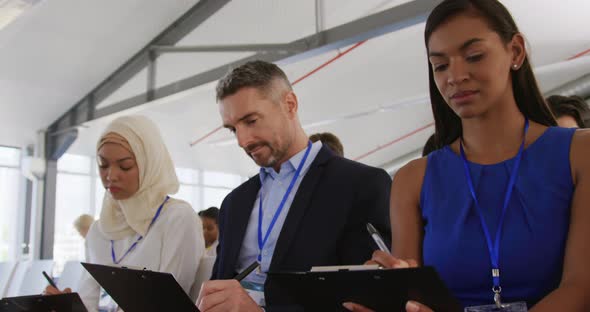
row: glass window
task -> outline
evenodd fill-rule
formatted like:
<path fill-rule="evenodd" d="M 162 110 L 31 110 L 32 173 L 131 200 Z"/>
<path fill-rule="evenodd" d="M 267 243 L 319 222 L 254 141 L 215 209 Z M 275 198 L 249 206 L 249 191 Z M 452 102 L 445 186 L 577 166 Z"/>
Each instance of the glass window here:
<path fill-rule="evenodd" d="M 20 165 L 20 150 L 17 148 L 10 147 L 0 146 L 0 166 L 17 167 Z"/>
<path fill-rule="evenodd" d="M 220 207 L 224 198 L 231 192 L 231 189 L 218 188 L 204 187 L 203 190 L 203 202 L 204 206 L 199 208 L 198 211 L 203 210 L 208 208 L 212 206 Z"/>
<path fill-rule="evenodd" d="M 69 154 L 65 154 L 58 159 L 57 167 L 58 171 L 61 171 L 73 173 L 78 173 L 89 174 L 91 169 L 91 158 L 87 156 Z"/>
<path fill-rule="evenodd" d="M 204 171 L 203 176 L 203 184 L 209 186 L 216 186 L 225 187 L 233 189 L 241 184 L 242 180 L 241 176 L 237 175 L 213 171 Z"/>
<path fill-rule="evenodd" d="M 187 184 L 198 184 L 198 171 L 196 170 L 185 168 L 176 168 L 176 173 L 180 183 Z"/>
<path fill-rule="evenodd" d="M 173 197 L 184 200 L 191 204 L 192 208 L 197 211 L 199 211 L 201 203 L 200 202 L 200 196 L 199 192 L 200 188 L 196 186 L 189 185 L 185 185 L 181 184 L 178 193 L 173 195 Z"/>
<path fill-rule="evenodd" d="M 83 239 L 75 229 L 73 225 L 74 220 L 79 216 L 90 211 L 90 203 L 91 177 L 87 175 L 73 174 L 58 172 L 57 178 L 56 193 L 55 229 L 54 236 L 54 254 L 55 266 L 54 273 L 59 276 L 66 261 L 71 260 L 84 260 L 84 243 Z"/>
<path fill-rule="evenodd" d="M 19 170 L 20 169 L 12 168 L 0 167 L 0 205 L 2 212 L 2 217 L 0 217 L 0 262 L 3 261 L 14 260 L 17 252 L 17 218 L 19 194 L 19 189 L 21 176 Z M 0 155 L 3 155 L 2 151 L 0 151 Z"/>
<path fill-rule="evenodd" d="M 95 188 L 94 209 L 95 207 L 94 214 L 96 220 L 100 217 L 100 213 L 102 209 L 102 205 L 104 196 L 106 191 L 103 185 L 100 177 L 99 177 L 95 179 Z"/>

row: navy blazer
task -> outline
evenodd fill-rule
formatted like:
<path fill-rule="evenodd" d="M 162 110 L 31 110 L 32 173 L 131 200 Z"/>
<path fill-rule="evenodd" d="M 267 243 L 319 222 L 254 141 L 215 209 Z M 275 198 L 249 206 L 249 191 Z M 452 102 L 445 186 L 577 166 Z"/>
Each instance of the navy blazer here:
<path fill-rule="evenodd" d="M 361 264 L 370 259 L 377 246 L 367 232 L 366 223 L 370 222 L 376 227 L 389 245 L 391 234 L 389 215 L 389 202 L 391 183 L 391 178 L 384 170 L 368 166 L 337 156 L 324 145 L 317 155 L 303 179 L 296 194 L 278 238 L 269 269 L 270 272 L 289 271 L 307 271 L 313 266 Z M 223 201 L 219 216 L 219 244 L 217 248 L 217 258 L 213 267 L 212 279 L 231 279 L 236 275 L 235 268 L 250 216 L 261 185 L 258 174 L 232 191 Z M 269 285 L 268 278 L 265 287 L 265 298 L 268 306 L 281 296 L 280 291 Z"/>

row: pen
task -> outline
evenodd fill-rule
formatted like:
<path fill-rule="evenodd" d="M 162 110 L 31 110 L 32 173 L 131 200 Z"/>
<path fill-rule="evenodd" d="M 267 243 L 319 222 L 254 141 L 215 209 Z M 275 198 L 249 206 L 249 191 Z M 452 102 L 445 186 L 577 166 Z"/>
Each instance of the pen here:
<path fill-rule="evenodd" d="M 42 273 L 47 280 L 51 286 L 57 289 L 58 289 L 57 285 L 55 283 L 49 275 L 44 271 L 42 271 Z"/>
<path fill-rule="evenodd" d="M 257 261 L 255 261 L 243 271 L 238 274 L 234 277 L 235 280 L 240 281 L 250 274 L 250 273 L 260 265 Z"/>
<path fill-rule="evenodd" d="M 391 254 L 390 250 L 389 249 L 386 245 L 381 236 L 374 226 L 370 223 L 367 223 L 366 228 L 367 226 L 367 230 L 381 251 L 383 251 L 389 254 Z"/>

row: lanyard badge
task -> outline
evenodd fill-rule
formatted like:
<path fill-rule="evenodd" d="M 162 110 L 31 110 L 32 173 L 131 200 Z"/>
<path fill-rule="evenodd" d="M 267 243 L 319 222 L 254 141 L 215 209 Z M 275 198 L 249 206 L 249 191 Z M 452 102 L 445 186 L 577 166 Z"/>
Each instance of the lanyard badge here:
<path fill-rule="evenodd" d="M 137 245 L 143 238 L 143 236 L 139 235 L 137 239 L 128 249 L 119 260 L 116 259 L 116 255 L 114 249 L 114 242 L 115 241 L 111 240 L 111 254 L 113 263 L 118 265 Z M 165 200 L 163 202 L 159 207 L 148 228 L 148 231 L 159 216 L 164 205 L 167 201 L 169 198 L 169 196 L 166 196 Z"/>
<path fill-rule="evenodd" d="M 485 222 L 482 210 L 477 197 L 469 169 L 469 165 L 464 152 L 462 139 L 460 142 L 460 151 L 465 171 L 465 174 L 470 192 L 472 196 L 480 221 L 486 240 L 487 247 L 488 247 L 491 265 L 492 267 L 491 272 L 493 283 L 492 289 L 493 293 L 494 304 L 485 306 L 469 307 L 464 310 L 467 312 L 499 311 L 527 311 L 525 302 L 520 302 L 512 304 L 504 304 L 501 300 L 500 272 L 499 256 L 501 236 L 504 221 L 507 209 L 515 183 L 523 153 L 526 135 L 529 127 L 529 121 L 525 117 L 524 133 L 522 141 L 511 172 L 508 186 L 505 195 L 501 215 L 495 237 L 493 242 L 488 228 Z M 524 310 L 521 309 L 524 305 Z"/>
<path fill-rule="evenodd" d="M 263 208 L 262 210 L 263 193 L 261 188 L 259 203 L 258 228 L 258 241 L 259 253 L 257 259 L 260 264 L 262 261 L 262 251 L 280 214 L 283 209 L 288 198 L 300 174 L 308 156 L 310 152 L 312 144 L 309 140 L 307 148 L 303 157 L 289 185 L 287 190 L 282 199 L 278 207 L 263 238 L 262 231 Z M 261 264 L 258 268 L 259 272 L 261 272 Z"/>
<path fill-rule="evenodd" d="M 516 302 L 514 303 L 502 303 L 498 306 L 497 304 L 479 306 L 465 307 L 464 312 L 528 312 L 527 306 L 525 302 Z"/>

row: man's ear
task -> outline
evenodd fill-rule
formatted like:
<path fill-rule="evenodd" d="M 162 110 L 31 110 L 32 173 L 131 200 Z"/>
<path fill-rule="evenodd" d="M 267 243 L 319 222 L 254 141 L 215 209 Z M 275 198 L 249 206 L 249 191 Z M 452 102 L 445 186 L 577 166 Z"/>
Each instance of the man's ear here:
<path fill-rule="evenodd" d="M 298 106 L 298 100 L 296 94 L 292 91 L 287 91 L 284 97 L 285 102 L 288 115 L 293 118 L 297 116 Z"/>

